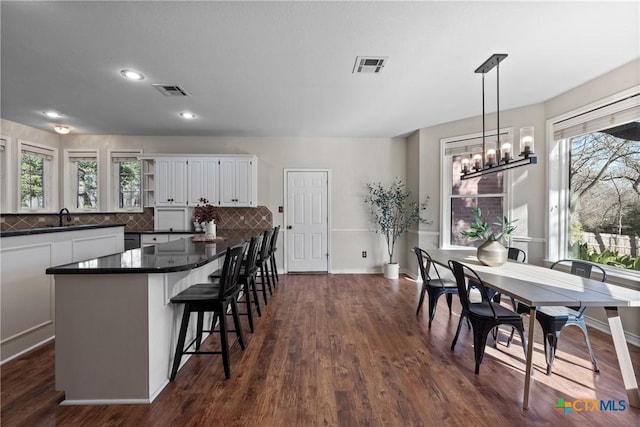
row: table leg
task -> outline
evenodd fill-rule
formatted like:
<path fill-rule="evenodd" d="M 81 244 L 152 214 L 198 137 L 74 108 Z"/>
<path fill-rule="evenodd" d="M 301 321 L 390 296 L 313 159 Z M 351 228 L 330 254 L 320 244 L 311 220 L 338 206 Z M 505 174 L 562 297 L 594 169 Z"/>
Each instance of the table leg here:
<path fill-rule="evenodd" d="M 528 346 L 526 358 L 526 363 L 525 380 L 523 402 L 523 409 L 527 410 L 528 408 L 530 385 L 532 374 L 532 362 L 534 350 L 534 329 L 536 320 L 536 316 L 537 306 L 530 306 L 529 318 L 528 337 Z"/>
<path fill-rule="evenodd" d="M 607 314 L 610 330 L 622 376 L 624 385 L 627 391 L 628 401 L 629 405 L 640 409 L 640 392 L 634 371 L 620 318 L 616 307 L 606 307 L 605 309 Z"/>

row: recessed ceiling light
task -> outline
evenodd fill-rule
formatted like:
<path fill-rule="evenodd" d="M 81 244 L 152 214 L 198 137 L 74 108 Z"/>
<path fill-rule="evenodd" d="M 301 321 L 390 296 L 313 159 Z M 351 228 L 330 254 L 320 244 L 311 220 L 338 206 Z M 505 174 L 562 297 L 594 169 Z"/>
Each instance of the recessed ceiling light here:
<path fill-rule="evenodd" d="M 55 111 L 46 111 L 42 113 L 50 118 L 60 118 L 65 116 Z"/>
<path fill-rule="evenodd" d="M 128 79 L 133 80 L 142 80 L 144 79 L 144 75 L 138 72 L 133 70 L 129 70 L 125 69 L 126 70 L 121 70 L 121 75 Z"/>
<path fill-rule="evenodd" d="M 193 113 L 189 112 L 184 112 L 180 113 L 180 116 L 186 119 L 193 119 L 197 116 Z"/>
<path fill-rule="evenodd" d="M 57 133 L 62 134 L 67 134 L 70 132 L 70 128 L 69 126 L 61 125 L 54 125 L 54 129 Z"/>

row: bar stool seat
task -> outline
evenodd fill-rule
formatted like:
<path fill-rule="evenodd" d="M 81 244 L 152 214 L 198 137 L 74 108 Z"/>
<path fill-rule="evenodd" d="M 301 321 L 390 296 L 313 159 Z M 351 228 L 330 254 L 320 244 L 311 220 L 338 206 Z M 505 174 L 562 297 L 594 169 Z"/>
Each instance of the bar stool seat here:
<path fill-rule="evenodd" d="M 236 299 L 239 291 L 238 280 L 244 249 L 244 245 L 233 248 L 227 248 L 222 275 L 218 284 L 204 283 L 193 285 L 170 299 L 171 304 L 184 304 L 184 309 L 170 377 L 171 381 L 175 379 L 183 354 L 221 354 L 226 378 L 230 378 L 229 344 L 227 334 L 229 332 L 235 332 L 240 346 L 244 351 L 245 343 L 240 324 Z M 200 351 L 200 344 L 202 340 L 202 332 L 212 332 L 212 330 L 203 330 L 204 312 L 212 312 L 214 316 L 212 326 L 216 324 L 216 319 L 221 320 L 219 329 L 221 345 L 221 351 Z M 185 346 L 187 332 L 192 312 L 197 314 L 197 329 L 195 338 Z M 229 307 L 233 316 L 234 330 L 228 331 L 226 317 Z M 188 350 L 193 346 L 195 350 Z"/>

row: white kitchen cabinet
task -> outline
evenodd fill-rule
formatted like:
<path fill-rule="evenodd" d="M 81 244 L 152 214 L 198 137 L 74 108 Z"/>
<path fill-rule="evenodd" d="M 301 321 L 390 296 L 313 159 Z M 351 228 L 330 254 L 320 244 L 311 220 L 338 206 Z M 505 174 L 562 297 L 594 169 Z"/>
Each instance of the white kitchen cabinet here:
<path fill-rule="evenodd" d="M 220 158 L 220 169 L 219 173 L 220 181 L 220 206 L 227 207 L 239 206 L 250 207 L 257 207 L 257 158 L 254 156 L 239 156 L 237 157 L 224 157 Z"/>
<path fill-rule="evenodd" d="M 70 227 L 65 231 L 2 237 L 0 253 L 0 270 L 1 274 L 0 287 L 0 359 L 4 362 L 53 338 L 55 317 L 53 295 L 54 285 L 53 276 L 47 275 L 44 271 L 50 267 L 94 258 L 124 251 L 124 226 L 110 226 L 101 228 L 81 229 Z"/>
<path fill-rule="evenodd" d="M 217 205 L 219 201 L 219 159 L 216 157 L 190 157 L 188 160 L 188 180 L 187 184 L 188 192 L 188 205 L 195 206 L 199 203 L 200 198 L 204 198 L 214 205 Z"/>
<path fill-rule="evenodd" d="M 155 198 L 156 206 L 187 206 L 187 158 L 183 157 L 157 157 L 155 167 L 155 179 L 156 185 Z"/>
<path fill-rule="evenodd" d="M 150 246 L 155 244 L 172 242 L 180 240 L 188 237 L 191 238 L 195 235 L 190 234 L 176 233 L 166 234 L 143 234 L 141 237 L 141 243 L 142 247 Z M 185 245 L 187 243 L 177 243 L 180 245 Z M 182 246 L 179 247 L 183 250 Z M 165 250 L 169 250 L 166 247 Z"/>
<path fill-rule="evenodd" d="M 187 231 L 191 229 L 191 220 L 189 211 L 187 207 L 164 207 L 160 206 L 155 208 L 154 217 L 154 230 L 159 231 Z"/>

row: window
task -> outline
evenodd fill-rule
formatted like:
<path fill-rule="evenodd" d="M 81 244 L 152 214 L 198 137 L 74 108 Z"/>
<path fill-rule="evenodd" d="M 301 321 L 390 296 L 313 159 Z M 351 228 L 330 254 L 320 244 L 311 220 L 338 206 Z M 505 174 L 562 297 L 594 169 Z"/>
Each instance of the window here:
<path fill-rule="evenodd" d="M 11 212 L 12 210 L 10 205 L 11 201 L 9 198 L 9 194 L 13 194 L 15 192 L 10 191 L 10 181 L 9 158 L 10 158 L 8 137 L 0 136 L 0 212 Z"/>
<path fill-rule="evenodd" d="M 67 160 L 66 165 L 67 171 L 66 175 L 67 179 L 65 189 L 69 192 L 66 198 L 66 203 L 73 208 L 80 210 L 98 210 L 98 158 L 97 151 L 91 151 L 87 150 L 79 151 L 66 150 L 66 156 Z"/>
<path fill-rule="evenodd" d="M 505 189 L 505 172 L 498 172 L 467 180 L 459 179 L 462 172 L 461 160 L 465 157 L 469 157 L 472 153 L 482 152 L 482 138 L 478 134 L 448 139 L 442 141 L 443 154 L 442 159 L 443 188 L 441 192 L 442 196 L 441 247 L 460 246 L 478 246 L 483 242 L 470 240 L 461 235 L 461 231 L 468 230 L 473 219 L 471 208 L 480 208 L 484 218 L 490 219 L 504 217 L 507 209 Z M 511 139 L 512 130 L 502 130 L 501 139 Z M 489 138 L 495 139 L 495 131 Z"/>
<path fill-rule="evenodd" d="M 640 270 L 640 254 L 638 247 L 640 231 L 640 94 L 631 93 L 611 102 L 606 101 L 583 112 L 576 112 L 567 118 L 556 119 L 552 124 L 554 140 L 551 145 L 550 172 L 550 206 L 559 206 L 550 213 L 549 254 L 550 259 L 567 258 L 583 259 L 624 269 Z"/>
<path fill-rule="evenodd" d="M 110 152 L 111 164 L 111 184 L 110 188 L 111 194 L 111 203 L 114 210 L 141 210 L 142 206 L 142 161 L 137 159 L 137 155 L 142 154 L 139 149 L 134 151 L 114 151 Z"/>
<path fill-rule="evenodd" d="M 41 210 L 54 210 L 53 201 L 55 198 L 53 187 L 55 189 L 53 165 L 57 150 L 48 147 L 36 144 L 19 141 L 20 147 L 20 209 L 24 211 Z"/>

